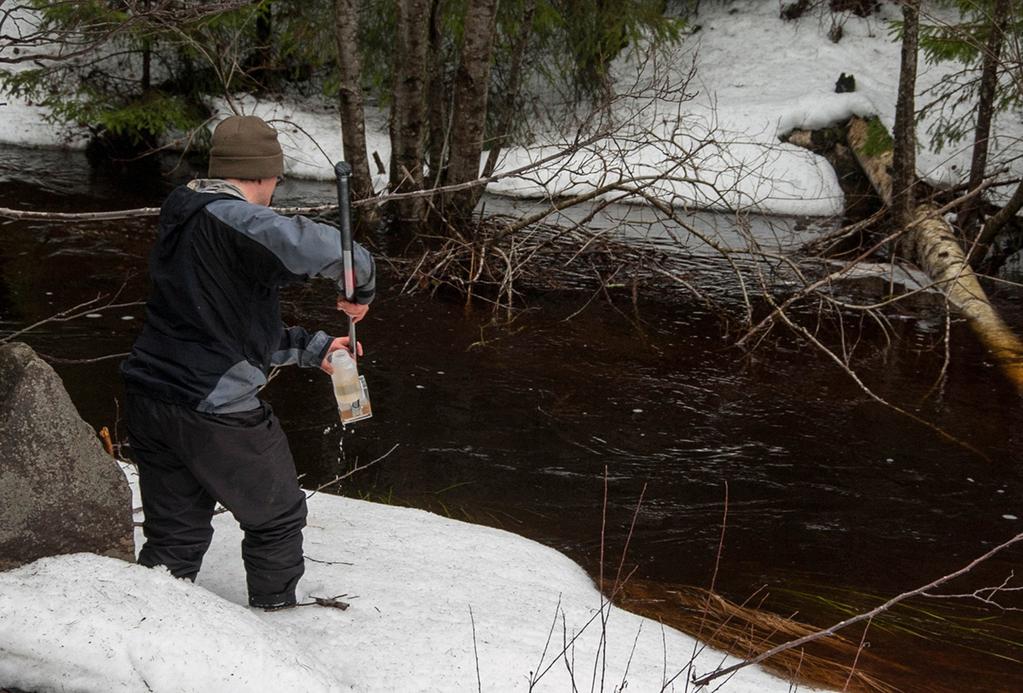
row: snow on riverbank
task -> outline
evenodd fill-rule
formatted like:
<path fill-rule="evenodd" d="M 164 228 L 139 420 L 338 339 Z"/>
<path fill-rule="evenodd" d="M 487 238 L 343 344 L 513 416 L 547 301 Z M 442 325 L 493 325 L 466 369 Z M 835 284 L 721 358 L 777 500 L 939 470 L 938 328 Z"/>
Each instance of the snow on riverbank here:
<path fill-rule="evenodd" d="M 242 532 L 227 513 L 215 517 L 216 534 L 196 585 L 171 578 L 167 573 L 87 554 L 47 558 L 0 575 L 0 685 L 36 691 L 303 691 L 381 691 L 528 690 L 531 672 L 544 672 L 535 690 L 564 691 L 590 685 L 601 644 L 600 597 L 586 573 L 563 554 L 509 533 L 450 520 L 422 511 L 318 494 L 312 496 L 305 545 L 307 572 L 299 586 L 299 599 L 345 595 L 348 610 L 311 606 L 270 613 L 248 609 L 239 544 Z M 692 639 L 652 621 L 612 607 L 607 620 L 606 667 L 597 666 L 598 690 L 656 691 L 691 659 L 697 645 Z M 788 683 L 750 667 L 728 680 L 722 691 L 760 693 L 789 690 Z M 704 672 L 732 659 L 705 649 L 697 659 L 696 671 Z M 686 690 L 685 673 L 668 690 Z"/>
<path fill-rule="evenodd" d="M 681 49 L 640 65 L 636 56 L 624 56 L 615 67 L 619 85 L 631 84 L 637 70 L 648 71 L 654 63 L 680 77 L 695 59 L 697 69 L 692 100 L 679 104 L 657 100 L 657 94 L 649 89 L 622 104 L 646 120 L 634 124 L 656 132 L 664 141 L 652 146 L 626 146 L 610 158 L 610 169 L 642 175 L 666 171 L 672 157 L 691 156 L 679 174 L 702 181 L 701 185 L 679 180 L 661 185 L 657 194 L 678 204 L 715 208 L 741 208 L 777 214 L 829 215 L 842 211 L 843 197 L 833 170 L 824 159 L 778 139 L 793 128 L 817 128 L 842 121 L 852 115 L 877 115 L 892 128 L 899 67 L 899 45 L 892 40 L 889 22 L 899 17 L 897 7 L 886 3 L 879 14 L 866 19 L 842 14 L 844 37 L 836 44 L 827 39 L 831 15 L 810 12 L 797 22 L 785 22 L 778 18 L 778 4 L 759 0 L 737 0 L 706 5 L 692 23 L 700 28 L 686 39 Z M 331 179 L 331 162 L 341 157 L 339 125 L 333 107 L 239 98 L 242 110 L 270 119 L 283 133 L 289 176 Z M 606 181 L 604 169 L 585 153 L 578 154 L 566 171 L 553 163 L 528 176 L 506 179 L 491 186 L 492 191 L 513 195 L 576 194 Z M 0 142 L 36 145 L 67 145 L 66 132 L 41 122 L 42 112 L 13 98 L 0 109 Z M 922 146 L 918 162 L 920 175 L 933 183 L 948 184 L 961 180 L 969 162 L 966 144 L 939 154 L 930 148 L 927 131 L 933 120 L 924 120 L 918 130 Z M 1023 126 L 1014 114 L 1002 114 L 995 124 L 992 161 L 998 166 L 1000 152 L 1023 135 Z M 547 146 L 508 150 L 498 172 L 511 170 L 557 151 L 558 136 L 549 137 Z M 389 154 L 385 113 L 370 111 L 367 144 L 387 162 Z M 921 59 L 918 93 L 957 70 L 955 64 L 928 65 Z M 857 92 L 834 94 L 835 82 L 841 72 L 855 75 Z M 599 142 L 590 151 L 601 149 L 606 163 L 616 143 Z M 699 139 L 710 136 L 715 142 L 693 153 Z M 230 110 L 220 101 L 218 111 L 225 116 Z M 78 136 L 69 142 L 76 147 L 84 141 Z M 377 176 L 378 187 L 385 185 L 385 176 Z"/>
<path fill-rule="evenodd" d="M 791 145 L 778 145 L 779 137 L 795 129 L 816 129 L 843 122 L 853 115 L 877 115 L 890 131 L 893 127 L 900 61 L 900 44 L 893 40 L 890 23 L 901 18 L 898 6 L 884 2 L 879 13 L 867 18 L 810 11 L 798 22 L 779 20 L 779 4 L 751 0 L 712 5 L 695 20 L 702 28 L 697 34 L 697 81 L 700 93 L 693 105 L 693 111 L 715 119 L 723 139 L 749 142 L 746 146 L 782 152 L 800 149 Z M 791 209 L 792 201 L 784 199 L 786 190 L 813 208 L 815 198 L 821 212 L 841 210 L 841 198 L 837 183 L 816 175 L 815 165 L 808 159 L 789 158 L 783 165 L 768 165 L 763 178 L 775 182 L 780 193 L 763 200 L 762 208 L 774 211 Z M 928 131 L 935 121 L 934 113 L 918 124 L 918 174 L 935 185 L 949 185 L 962 180 L 969 168 L 968 141 L 937 152 L 931 147 Z M 1023 128 L 1016 113 L 999 114 L 992 136 L 992 162 L 997 165 L 1000 153 L 1023 136 Z M 928 64 L 921 54 L 917 84 L 918 107 L 928 100 L 920 95 L 961 68 L 956 63 Z M 955 21 L 955 13 L 937 10 L 932 4 L 925 7 L 923 21 L 933 23 L 945 19 Z M 856 92 L 835 94 L 835 83 L 842 73 L 852 74 L 856 81 Z M 842 39 L 836 44 L 827 38 L 833 16 L 844 21 Z"/>

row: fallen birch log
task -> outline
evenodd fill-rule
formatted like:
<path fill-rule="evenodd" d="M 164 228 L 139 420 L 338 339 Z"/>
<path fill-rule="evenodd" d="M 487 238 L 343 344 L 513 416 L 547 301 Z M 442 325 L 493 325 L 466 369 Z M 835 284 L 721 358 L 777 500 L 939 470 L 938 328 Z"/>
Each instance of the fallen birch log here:
<path fill-rule="evenodd" d="M 928 275 L 935 286 L 943 291 L 949 300 L 967 319 L 972 329 L 1019 391 L 1023 396 L 1023 343 L 1004 322 L 992 305 L 967 261 L 966 255 L 947 221 L 942 217 L 937 207 L 931 204 L 916 205 L 914 220 L 905 231 L 900 246 L 901 253 Z M 887 205 L 892 201 L 892 180 L 891 176 L 892 150 L 889 146 L 873 152 L 869 145 L 869 125 L 865 119 L 853 117 L 848 128 L 848 142 L 868 179 Z"/>

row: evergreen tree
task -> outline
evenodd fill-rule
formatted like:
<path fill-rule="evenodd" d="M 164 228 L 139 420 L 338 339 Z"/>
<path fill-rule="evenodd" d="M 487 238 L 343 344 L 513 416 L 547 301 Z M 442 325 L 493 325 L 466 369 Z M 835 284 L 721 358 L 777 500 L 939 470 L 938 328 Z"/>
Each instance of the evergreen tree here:
<path fill-rule="evenodd" d="M 921 115 L 935 109 L 939 115 L 931 129 L 932 142 L 940 150 L 945 144 L 958 142 L 973 133 L 971 163 L 968 175 L 968 189 L 973 192 L 981 186 L 988 174 L 988 157 L 992 126 L 996 113 L 1019 105 L 1023 96 L 1013 75 L 1021 67 L 1003 59 L 1003 47 L 1010 42 L 1016 46 L 1023 33 L 1023 4 L 1015 0 L 956 0 L 954 4 L 960 13 L 960 22 L 933 24 L 922 28 L 921 46 L 930 61 L 959 61 L 964 67 L 953 79 L 944 81 L 933 90 L 934 99 L 921 111 Z M 959 210 L 958 225 L 964 232 L 973 235 L 981 217 L 982 205 L 979 197 L 974 197 Z M 981 251 L 992 240 L 998 226 L 990 226 L 980 234 L 970 258 L 975 263 L 984 256 Z"/>
<path fill-rule="evenodd" d="M 939 114 L 928 130 L 932 144 L 939 152 L 946 146 L 960 142 L 974 131 L 978 116 L 975 107 L 980 97 L 985 56 L 994 57 L 995 83 L 993 102 L 996 111 L 1002 111 L 1022 105 L 1023 93 L 1014 83 L 1012 72 L 1019 68 L 1000 56 L 992 56 L 992 38 L 1015 42 L 1023 38 L 1023 4 L 1018 0 L 945 0 L 941 4 L 954 7 L 961 15 L 958 22 L 937 21 L 924 15 L 921 22 L 919 44 L 924 57 L 930 63 L 953 61 L 961 63 L 963 69 L 937 85 L 926 94 L 930 98 L 917 115 L 921 118 L 930 113 Z"/>
<path fill-rule="evenodd" d="M 78 124 L 120 151 L 152 148 L 169 130 L 187 131 L 205 120 L 204 98 L 224 76 L 210 56 L 217 55 L 217 35 L 228 41 L 250 24 L 262 5 L 192 2 L 165 3 L 158 0 L 114 1 L 82 0 L 54 3 L 33 0 L 28 5 L 35 17 L 19 23 L 4 39 L 18 51 L 11 67 L 0 72 L 0 90 L 48 107 L 51 121 Z"/>

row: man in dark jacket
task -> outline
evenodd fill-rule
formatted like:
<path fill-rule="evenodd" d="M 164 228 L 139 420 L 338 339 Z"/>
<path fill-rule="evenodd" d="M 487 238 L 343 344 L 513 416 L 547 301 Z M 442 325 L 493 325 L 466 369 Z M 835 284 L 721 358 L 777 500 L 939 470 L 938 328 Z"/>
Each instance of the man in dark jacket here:
<path fill-rule="evenodd" d="M 121 369 L 126 388 L 127 437 L 139 470 L 146 541 L 137 560 L 147 566 L 165 565 L 175 577 L 194 580 L 211 540 L 214 505 L 219 502 L 232 512 L 244 531 L 242 551 L 251 606 L 273 609 L 295 605 L 296 585 L 303 572 L 302 533 L 307 510 L 287 441 L 270 407 L 256 397 L 272 367 L 291 364 L 331 371 L 326 354 L 348 346 L 348 340 L 281 324 L 278 293 L 281 286 L 318 276 L 333 279 L 344 296 L 344 276 L 339 232 L 332 227 L 301 217 L 283 217 L 268 207 L 283 170 L 283 158 L 276 131 L 256 116 L 229 116 L 213 134 L 208 177 L 173 190 L 161 209 L 158 238 L 149 258 L 152 292 L 147 304 L 145 325 Z M 369 252 L 355 244 L 355 304 L 338 299 L 338 308 L 357 320 L 364 316 L 375 291 L 374 264 Z"/>

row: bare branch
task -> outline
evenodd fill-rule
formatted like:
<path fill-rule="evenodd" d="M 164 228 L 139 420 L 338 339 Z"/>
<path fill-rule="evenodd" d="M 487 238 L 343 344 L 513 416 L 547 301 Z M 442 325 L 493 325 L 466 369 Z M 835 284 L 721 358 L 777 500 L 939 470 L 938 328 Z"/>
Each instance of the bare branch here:
<path fill-rule="evenodd" d="M 995 599 L 999 595 L 1018 593 L 1023 593 L 1023 586 L 1009 586 L 1015 576 L 1015 572 L 1011 572 L 999 586 L 980 588 L 969 593 L 953 594 L 943 594 L 921 593 L 923 597 L 940 600 L 976 600 L 988 606 L 993 606 L 1004 612 L 1023 612 L 1023 608 L 1006 606 Z"/>
<path fill-rule="evenodd" d="M 1023 542 L 1023 532 L 995 547 L 972 561 L 961 569 L 941 577 L 921 587 L 899 594 L 874 609 L 844 620 L 830 627 L 777 646 L 757 656 L 728 667 L 717 669 L 705 675 L 692 678 L 695 686 L 704 686 L 713 680 L 732 673 L 738 670 L 761 662 L 780 653 L 835 634 L 848 626 L 871 620 L 890 609 L 897 604 L 912 597 L 921 595 L 968 573 L 981 564 L 1002 551 L 1018 543 Z"/>
<path fill-rule="evenodd" d="M 104 310 L 109 310 L 140 306 L 145 304 L 144 300 L 121 303 L 113 303 L 126 286 L 122 285 L 120 289 L 112 295 L 100 295 L 93 299 L 84 302 L 27 326 L 0 338 L 0 343 L 7 343 L 45 324 L 56 322 L 65 322 L 83 317 L 91 313 Z"/>
<path fill-rule="evenodd" d="M 332 485 L 340 482 L 374 465 L 390 456 L 400 444 L 394 444 L 387 452 L 364 465 L 357 465 L 352 469 L 344 474 L 339 475 L 330 481 L 320 485 L 307 496 L 307 499 L 311 498 L 320 491 Z"/>

